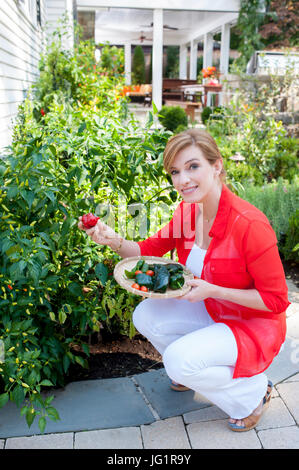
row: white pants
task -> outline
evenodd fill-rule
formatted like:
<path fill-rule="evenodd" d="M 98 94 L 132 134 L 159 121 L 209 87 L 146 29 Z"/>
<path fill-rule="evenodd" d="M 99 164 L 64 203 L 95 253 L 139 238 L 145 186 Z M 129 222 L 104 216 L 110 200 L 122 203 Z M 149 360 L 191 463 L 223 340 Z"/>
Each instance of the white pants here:
<path fill-rule="evenodd" d="M 235 338 L 230 328 L 222 323 L 215 323 L 208 313 L 203 302 L 192 303 L 186 300 L 170 299 L 152 299 L 148 298 L 141 302 L 134 311 L 133 320 L 136 329 L 149 340 L 162 356 L 166 372 L 173 381 L 184 385 L 204 396 L 234 419 L 241 419 L 250 415 L 259 404 L 267 391 L 267 378 L 264 373 L 249 377 L 232 379 L 238 352 Z"/>

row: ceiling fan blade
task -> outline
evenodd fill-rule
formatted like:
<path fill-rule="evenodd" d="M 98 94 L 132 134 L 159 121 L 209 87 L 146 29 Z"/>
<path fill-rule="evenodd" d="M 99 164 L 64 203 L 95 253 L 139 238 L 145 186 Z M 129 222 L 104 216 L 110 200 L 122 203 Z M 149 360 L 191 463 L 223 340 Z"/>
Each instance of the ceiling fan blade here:
<path fill-rule="evenodd" d="M 167 25 L 163 25 L 163 28 L 166 29 L 174 30 L 178 30 L 180 28 L 174 27 L 172 27 Z M 140 27 L 148 28 L 152 28 L 154 24 L 153 22 L 147 25 L 140 25 Z"/>
<path fill-rule="evenodd" d="M 163 25 L 163 28 L 166 29 L 174 30 L 178 30 L 180 28 L 174 27 L 172 27 L 167 25 Z"/>

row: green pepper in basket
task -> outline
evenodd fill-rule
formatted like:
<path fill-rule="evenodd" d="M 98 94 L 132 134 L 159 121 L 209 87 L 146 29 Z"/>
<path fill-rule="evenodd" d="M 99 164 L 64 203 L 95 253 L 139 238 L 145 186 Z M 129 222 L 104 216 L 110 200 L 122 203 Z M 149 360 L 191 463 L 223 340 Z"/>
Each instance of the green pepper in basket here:
<path fill-rule="evenodd" d="M 162 265 L 159 265 L 161 266 L 157 268 L 155 265 L 155 273 L 153 277 L 153 284 L 154 282 L 153 288 L 154 292 L 156 292 L 165 293 L 167 289 L 170 276 L 170 275 L 166 267 Z"/>
<path fill-rule="evenodd" d="M 170 276 L 169 284 L 169 288 L 173 290 L 180 289 L 182 288 L 185 282 L 184 278 L 182 274 L 178 273 L 179 274 L 174 274 Z"/>
<path fill-rule="evenodd" d="M 143 259 L 139 260 L 135 266 L 136 267 L 133 267 L 131 271 L 125 270 L 126 277 L 129 279 L 134 279 L 135 277 L 135 273 L 137 270 L 141 270 L 144 264 L 145 264 Z"/>
<path fill-rule="evenodd" d="M 148 288 L 148 289 L 152 289 L 153 287 L 153 281 L 152 277 L 144 273 L 141 273 L 136 275 L 136 281 L 140 286 L 144 286 Z"/>

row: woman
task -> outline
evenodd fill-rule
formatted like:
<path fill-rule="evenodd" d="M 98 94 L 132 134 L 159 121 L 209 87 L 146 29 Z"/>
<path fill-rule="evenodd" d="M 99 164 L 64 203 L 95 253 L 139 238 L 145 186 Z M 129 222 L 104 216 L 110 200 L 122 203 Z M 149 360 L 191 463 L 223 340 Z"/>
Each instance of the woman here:
<path fill-rule="evenodd" d="M 233 194 L 223 182 L 225 174 L 222 158 L 214 139 L 204 130 L 190 129 L 170 138 L 164 152 L 164 168 L 171 176 L 174 187 L 184 199 L 175 211 L 171 221 L 156 234 L 141 242 L 129 241 L 117 236 L 114 231 L 99 221 L 95 228 L 86 231 L 95 242 L 108 245 L 122 257 L 145 255 L 162 256 L 176 247 L 179 261 L 188 267 L 197 278 L 189 282 L 192 288 L 186 295 L 175 299 L 147 299 L 141 302 L 134 311 L 133 320 L 138 331 L 146 337 L 162 355 L 165 369 L 171 380 L 171 388 L 181 391 L 191 389 L 200 393 L 229 415 L 228 425 L 232 431 L 246 431 L 256 426 L 265 407 L 269 403 L 272 387 L 264 372 L 278 353 L 285 339 L 286 329 L 286 318 L 285 311 L 289 304 L 284 273 L 277 247 L 277 239 L 265 215 L 252 205 Z"/>

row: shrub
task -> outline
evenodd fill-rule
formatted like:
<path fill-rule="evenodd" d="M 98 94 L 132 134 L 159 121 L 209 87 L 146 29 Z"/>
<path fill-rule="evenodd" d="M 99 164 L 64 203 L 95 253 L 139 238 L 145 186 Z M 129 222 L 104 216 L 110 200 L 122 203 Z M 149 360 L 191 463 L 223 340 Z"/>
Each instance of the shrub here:
<path fill-rule="evenodd" d="M 298 172 L 298 158 L 299 154 L 298 145 L 298 139 L 285 136 L 283 139 L 279 139 L 278 143 L 276 147 L 276 151 L 271 162 L 270 173 L 270 178 L 276 179 L 281 177 L 290 181 L 293 179 Z"/>
<path fill-rule="evenodd" d="M 206 123 L 208 120 L 213 111 L 212 112 L 212 108 L 208 106 L 206 106 L 201 113 L 201 119 L 203 124 L 207 124 Z"/>
<path fill-rule="evenodd" d="M 161 123 L 165 128 L 173 132 L 180 126 L 180 129 L 187 128 L 188 124 L 188 117 L 185 111 L 179 106 L 166 106 L 164 105 L 159 112 L 158 116 Z"/>
<path fill-rule="evenodd" d="M 139 45 L 135 47 L 133 56 L 132 65 L 132 83 L 135 84 L 144 84 L 145 82 L 145 61 L 143 49 L 140 45 Z"/>
<path fill-rule="evenodd" d="M 285 243 L 282 249 L 285 259 L 289 260 L 293 260 L 299 263 L 299 209 L 297 209 L 295 213 L 293 213 L 289 219 L 289 226 L 287 232 L 286 231 Z"/>
<path fill-rule="evenodd" d="M 253 185 L 248 185 L 239 190 L 239 196 L 247 200 L 262 211 L 268 218 L 276 234 L 280 251 L 284 254 L 284 246 L 286 242 L 286 236 L 289 231 L 289 219 L 294 216 L 299 204 L 299 183 L 298 178 L 291 183 L 280 178 L 278 181 L 261 187 Z M 296 227 L 294 225 L 289 235 L 290 239 L 294 240 L 292 231 Z M 288 253 L 294 248 L 289 246 Z"/>

